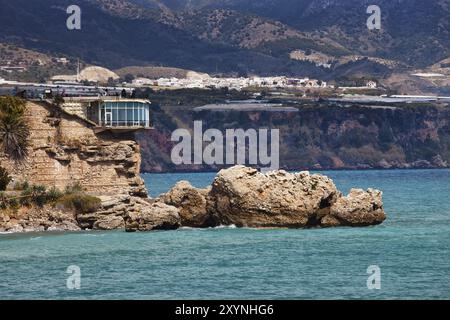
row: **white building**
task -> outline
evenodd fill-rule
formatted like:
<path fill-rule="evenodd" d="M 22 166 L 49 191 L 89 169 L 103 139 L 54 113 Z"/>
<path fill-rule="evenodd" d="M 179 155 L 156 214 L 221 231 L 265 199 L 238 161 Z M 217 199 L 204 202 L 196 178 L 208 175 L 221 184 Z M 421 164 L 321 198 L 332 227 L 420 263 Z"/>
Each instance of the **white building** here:
<path fill-rule="evenodd" d="M 366 84 L 367 89 L 368 88 L 375 89 L 377 88 L 377 83 L 374 81 L 368 81 Z"/>
<path fill-rule="evenodd" d="M 198 88 L 202 89 L 209 88 L 217 88 L 215 89 L 226 88 L 240 90 L 250 87 L 271 88 L 299 88 L 303 87 L 312 88 L 312 87 L 319 88 L 327 87 L 327 83 L 317 80 L 306 78 L 289 78 L 282 76 L 272 77 L 230 78 L 222 78 L 202 77 L 181 79 L 177 78 L 161 78 L 155 81 L 148 79 L 136 79 L 132 84 L 139 85 L 156 85 L 161 87 L 174 88 Z"/>
<path fill-rule="evenodd" d="M 140 77 L 142 78 L 137 78 L 132 81 L 132 84 L 135 85 L 139 86 L 154 85 L 155 81 L 147 78 L 144 78 Z"/>

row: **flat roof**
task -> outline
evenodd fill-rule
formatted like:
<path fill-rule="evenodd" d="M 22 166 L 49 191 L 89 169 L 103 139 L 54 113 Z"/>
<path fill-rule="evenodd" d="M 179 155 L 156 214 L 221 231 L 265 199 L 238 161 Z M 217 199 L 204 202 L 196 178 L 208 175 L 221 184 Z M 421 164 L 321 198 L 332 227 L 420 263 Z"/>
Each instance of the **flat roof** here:
<path fill-rule="evenodd" d="M 231 103 L 229 104 L 211 104 L 200 107 L 197 107 L 193 109 L 195 112 L 206 111 L 214 111 L 218 112 L 229 111 L 255 112 L 299 112 L 298 108 L 292 107 L 285 107 L 281 104 L 265 103 Z"/>
<path fill-rule="evenodd" d="M 78 102 L 76 101 L 83 102 L 94 102 L 98 101 L 105 102 L 137 102 L 142 103 L 151 104 L 151 101 L 144 99 L 139 99 L 125 98 L 117 97 L 113 96 L 113 97 L 109 96 L 101 97 L 93 97 L 86 96 L 82 97 L 64 97 L 65 102 Z"/>

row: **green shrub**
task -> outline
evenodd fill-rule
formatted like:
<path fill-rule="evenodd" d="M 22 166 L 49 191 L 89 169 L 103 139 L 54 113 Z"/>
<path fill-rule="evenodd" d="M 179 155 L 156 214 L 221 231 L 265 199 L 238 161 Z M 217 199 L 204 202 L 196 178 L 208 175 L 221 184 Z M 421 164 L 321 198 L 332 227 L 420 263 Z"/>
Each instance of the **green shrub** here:
<path fill-rule="evenodd" d="M 80 193 L 84 190 L 79 182 L 77 182 L 71 185 L 66 186 L 65 190 L 65 194 L 75 194 Z"/>
<path fill-rule="evenodd" d="M 7 187 L 11 181 L 12 180 L 5 168 L 4 168 L 0 166 L 0 191 L 5 191 Z"/>
<path fill-rule="evenodd" d="M 41 185 L 37 185 L 32 187 L 32 202 L 41 207 L 45 205 L 47 201 L 47 198 L 46 187 Z"/>
<path fill-rule="evenodd" d="M 13 198 L 9 199 L 9 201 L 8 206 L 13 209 L 18 209 L 20 205 L 19 201 L 15 198 Z"/>
<path fill-rule="evenodd" d="M 83 194 L 66 194 L 59 199 L 56 204 L 56 207 L 60 209 L 70 210 L 74 210 L 78 213 L 92 213 L 96 211 L 100 208 L 101 204 L 101 200 L 95 197 Z"/>
<path fill-rule="evenodd" d="M 33 188 L 29 187 L 25 189 L 21 192 L 20 199 L 20 204 L 24 206 L 30 206 L 32 203 L 32 189 Z"/>
<path fill-rule="evenodd" d="M 52 187 L 52 188 L 48 190 L 46 195 L 48 203 L 49 202 L 55 202 L 59 199 L 65 194 L 55 187 Z"/>
<path fill-rule="evenodd" d="M 46 187 L 41 185 L 34 185 L 32 186 L 27 188 L 22 191 L 20 199 L 20 204 L 25 206 L 29 206 L 33 204 L 35 204 L 41 207 L 45 205 L 47 201 Z"/>
<path fill-rule="evenodd" d="M 26 182 L 16 182 L 14 186 L 14 190 L 17 191 L 22 191 L 30 188 L 30 186 L 28 182 L 29 181 L 24 181 Z"/>

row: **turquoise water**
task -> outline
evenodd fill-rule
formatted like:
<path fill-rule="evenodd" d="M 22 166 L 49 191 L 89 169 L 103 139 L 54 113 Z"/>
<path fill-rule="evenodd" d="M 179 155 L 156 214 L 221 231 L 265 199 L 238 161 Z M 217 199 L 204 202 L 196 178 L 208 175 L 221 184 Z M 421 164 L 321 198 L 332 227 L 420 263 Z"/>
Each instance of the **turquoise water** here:
<path fill-rule="evenodd" d="M 346 192 L 352 187 L 375 187 L 383 190 L 388 220 L 381 226 L 355 229 L 347 228 L 303 230 L 259 230 L 226 228 L 202 230 L 185 229 L 176 231 L 128 234 L 120 231 L 55 234 L 0 235 L 0 299 L 29 299 L 213 299 L 377 299 L 400 298 L 450 299 L 450 170 L 428 170 L 406 171 L 394 170 L 389 171 L 358 171 L 324 172 L 334 179 L 341 190 Z M 153 197 L 167 190 L 178 180 L 185 179 L 200 187 L 205 186 L 212 181 L 214 174 L 160 174 L 144 175 Z M 67 268 L 72 264 L 81 268 L 81 290 L 70 290 L 66 288 Z M 372 265 L 381 267 L 381 290 L 367 290 L 367 268 Z"/>

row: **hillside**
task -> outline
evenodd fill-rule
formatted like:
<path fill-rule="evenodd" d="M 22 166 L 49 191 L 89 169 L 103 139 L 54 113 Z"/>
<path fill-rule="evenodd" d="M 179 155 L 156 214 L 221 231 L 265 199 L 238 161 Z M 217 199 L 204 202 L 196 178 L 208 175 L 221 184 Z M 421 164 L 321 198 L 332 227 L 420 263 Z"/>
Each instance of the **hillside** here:
<path fill-rule="evenodd" d="M 402 1 L 398 0 L 380 0 L 373 2 L 358 0 L 262 0 L 257 1 L 237 0 L 196 0 L 192 1 L 174 0 L 133 0 L 133 2 L 153 7 L 157 3 L 175 11 L 199 9 L 207 10 L 226 9 L 252 14 L 278 21 L 296 30 L 321 34 L 334 40 L 355 53 L 398 59 L 416 65 L 424 66 L 448 57 L 450 53 L 450 30 L 449 26 L 450 0 L 439 0 L 426 2 L 419 0 Z M 366 10 L 369 4 L 377 4 L 382 10 L 382 33 L 368 32 L 365 22 L 368 16 Z"/>
<path fill-rule="evenodd" d="M 79 58 L 89 64 L 105 66 L 112 69 L 135 65 L 160 65 L 206 72 L 218 72 L 235 73 L 244 72 L 271 73 L 286 70 L 290 73 L 302 73 L 310 65 L 293 61 L 287 58 L 278 58 L 264 53 L 235 46 L 229 43 L 208 41 L 193 34 L 191 29 L 180 28 L 175 22 L 162 21 L 159 12 L 147 11 L 133 6 L 128 10 L 107 4 L 126 4 L 126 1 L 94 1 L 82 0 L 79 4 L 83 9 L 83 23 L 81 31 L 70 31 L 65 28 L 66 16 L 64 9 L 72 2 L 65 0 L 41 0 L 32 2 L 24 0 L 13 1 L 7 0 L 0 0 L 0 6 L 5 9 L 0 12 L 0 41 L 12 43 L 41 52 L 50 52 L 54 54 L 66 54 Z"/>
<path fill-rule="evenodd" d="M 3 9 L 0 13 L 0 41 L 50 55 L 65 55 L 83 60 L 87 63 L 115 69 L 131 66 L 153 66 L 185 69 L 218 74 L 238 75 L 253 74 L 267 75 L 279 74 L 317 77 L 327 79 L 356 76 L 375 76 L 387 79 L 395 73 L 404 74 L 416 69 L 426 69 L 450 57 L 449 12 L 450 0 L 442 0 L 425 3 L 419 0 L 403 1 L 377 0 L 382 9 L 382 31 L 369 31 L 366 26 L 366 1 L 354 0 L 337 1 L 283 0 L 246 1 L 240 0 L 202 0 L 194 1 L 172 0 L 80 0 L 78 4 L 82 9 L 82 31 L 70 31 L 65 28 L 66 14 L 64 9 L 72 3 L 67 0 L 0 0 L 0 5 Z"/>

